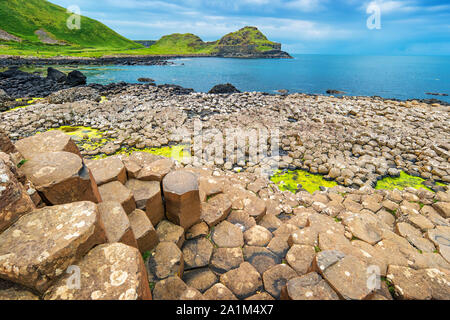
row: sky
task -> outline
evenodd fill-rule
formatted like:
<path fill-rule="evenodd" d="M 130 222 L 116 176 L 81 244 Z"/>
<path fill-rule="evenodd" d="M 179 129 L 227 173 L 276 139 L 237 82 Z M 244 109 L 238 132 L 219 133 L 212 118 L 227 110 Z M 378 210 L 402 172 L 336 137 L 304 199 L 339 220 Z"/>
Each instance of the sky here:
<path fill-rule="evenodd" d="M 394 1 L 380 0 L 200 0 L 49 0 L 66 8 L 72 5 L 78 5 L 83 15 L 96 19 L 128 38 L 135 40 L 158 40 L 161 36 L 173 33 L 194 33 L 206 41 L 216 40 L 228 33 L 249 25 L 258 27 L 270 40 L 282 43 L 284 50 L 292 53 L 315 54 L 409 55 L 450 55 L 450 0 L 398 0 Z"/>

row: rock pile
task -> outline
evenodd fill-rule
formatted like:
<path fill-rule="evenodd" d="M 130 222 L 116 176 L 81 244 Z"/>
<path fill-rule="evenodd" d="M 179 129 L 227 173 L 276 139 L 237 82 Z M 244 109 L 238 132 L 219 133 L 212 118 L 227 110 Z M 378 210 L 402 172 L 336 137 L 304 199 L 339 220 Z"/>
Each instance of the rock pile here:
<path fill-rule="evenodd" d="M 367 186 L 358 190 L 340 186 L 313 194 L 281 192 L 267 180 L 250 172 L 235 173 L 215 168 L 185 166 L 170 159 L 141 152 L 98 160 L 85 160 L 69 138 L 61 133 L 50 132 L 19 140 L 14 147 L 3 132 L 0 136 L 0 299 L 143 299 L 222 300 L 245 299 L 335 300 L 340 299 L 450 299 L 450 189 L 435 193 L 423 189 L 398 191 L 375 190 Z"/>

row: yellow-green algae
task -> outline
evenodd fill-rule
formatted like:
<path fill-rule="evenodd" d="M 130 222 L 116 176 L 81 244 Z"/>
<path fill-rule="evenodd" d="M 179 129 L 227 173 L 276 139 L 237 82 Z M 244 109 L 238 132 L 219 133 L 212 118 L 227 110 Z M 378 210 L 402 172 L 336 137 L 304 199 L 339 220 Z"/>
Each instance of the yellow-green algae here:
<path fill-rule="evenodd" d="M 40 98 L 36 97 L 37 98 L 33 98 L 27 101 L 26 100 L 27 105 L 20 106 L 12 108 L 6 111 L 7 112 L 9 112 L 20 109 L 25 108 L 33 104 L 37 101 L 41 100 L 44 98 Z M 21 102 L 25 100 L 23 98 L 19 98 L 14 100 L 17 102 Z"/>
<path fill-rule="evenodd" d="M 91 151 L 95 150 L 104 145 L 112 139 L 104 138 L 104 133 L 100 130 L 88 127 L 78 126 L 64 126 L 54 129 L 50 129 L 50 131 L 55 130 L 59 130 L 72 137 L 72 138 L 78 146 L 80 148 L 85 151 Z"/>
<path fill-rule="evenodd" d="M 307 191 L 312 194 L 316 191 L 320 191 L 320 187 L 332 188 L 338 185 L 335 181 L 328 181 L 324 179 L 322 175 L 312 174 L 303 170 L 294 170 L 290 171 L 282 170 L 277 170 L 271 178 L 271 181 L 278 185 L 279 189 L 283 191 L 290 191 L 294 193 L 298 192 L 299 188 L 299 184 Z"/>
<path fill-rule="evenodd" d="M 426 180 L 419 177 L 413 176 L 401 171 L 399 177 L 386 177 L 378 181 L 376 187 L 377 190 L 395 190 L 393 189 L 403 190 L 409 187 L 413 188 L 418 189 L 422 188 L 430 191 L 434 191 L 432 189 L 423 184 Z"/>
<path fill-rule="evenodd" d="M 49 130 L 59 130 L 72 137 L 72 138 L 81 150 L 88 151 L 93 151 L 103 146 L 107 143 L 114 140 L 113 139 L 104 137 L 104 132 L 94 128 L 79 126 L 62 126 L 61 127 Z M 155 148 L 144 148 L 146 149 L 129 148 L 123 147 L 112 155 L 130 155 L 134 152 L 145 152 L 169 158 L 172 158 L 177 161 L 181 161 L 185 157 L 189 158 L 191 155 L 186 145 L 170 145 L 172 146 L 167 146 Z M 93 157 L 93 159 L 102 159 L 108 156 L 104 154 L 100 154 Z"/>
<path fill-rule="evenodd" d="M 170 146 L 167 146 L 151 148 L 138 149 L 136 148 L 127 148 L 123 147 L 113 155 L 130 155 L 135 152 L 144 152 L 153 154 L 173 159 L 180 162 L 185 158 L 190 158 L 191 156 L 190 152 L 184 149 L 188 146 L 182 145 L 174 145 Z M 100 159 L 108 157 L 104 155 L 99 155 L 94 157 L 94 159 Z"/>

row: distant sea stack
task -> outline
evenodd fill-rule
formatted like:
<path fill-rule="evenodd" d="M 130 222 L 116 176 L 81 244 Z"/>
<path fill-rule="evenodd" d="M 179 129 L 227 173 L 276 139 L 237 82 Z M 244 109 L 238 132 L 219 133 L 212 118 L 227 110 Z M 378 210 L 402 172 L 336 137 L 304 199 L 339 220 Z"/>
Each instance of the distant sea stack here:
<path fill-rule="evenodd" d="M 245 27 L 235 32 L 229 33 L 217 41 L 205 42 L 199 37 L 193 34 L 173 34 L 164 36 L 155 43 L 149 46 L 149 50 L 155 54 L 193 55 L 221 57 L 244 58 L 292 58 L 288 53 L 281 50 L 282 44 L 270 41 L 257 27 Z M 137 41 L 141 44 L 146 45 L 141 41 Z"/>
<path fill-rule="evenodd" d="M 292 58 L 288 53 L 281 50 L 282 46 L 280 43 L 269 41 L 265 35 L 255 27 L 245 27 L 236 32 L 228 34 L 217 42 L 217 56 L 230 57 L 253 58 Z"/>

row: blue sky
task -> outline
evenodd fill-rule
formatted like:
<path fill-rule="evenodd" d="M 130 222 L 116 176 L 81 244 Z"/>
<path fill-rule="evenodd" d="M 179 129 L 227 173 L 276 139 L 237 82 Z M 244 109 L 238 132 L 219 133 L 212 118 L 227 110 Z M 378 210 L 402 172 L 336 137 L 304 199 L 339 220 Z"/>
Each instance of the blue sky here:
<path fill-rule="evenodd" d="M 146 39 L 156 40 L 164 35 L 172 33 L 194 33 L 206 41 L 216 40 L 227 33 L 248 25 L 256 26 L 272 40 L 282 43 L 285 50 L 292 53 L 344 54 L 391 55 L 450 55 L 450 0 L 399 0 L 395 1 L 379 0 L 372 1 L 360 0 L 95 0 L 49 0 L 62 6 L 78 5 L 83 15 L 97 19 L 130 39 Z M 366 21 L 371 15 L 366 9 L 375 3 L 381 12 L 381 29 L 369 30 Z"/>

